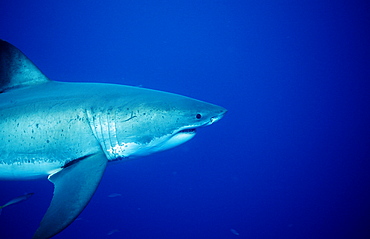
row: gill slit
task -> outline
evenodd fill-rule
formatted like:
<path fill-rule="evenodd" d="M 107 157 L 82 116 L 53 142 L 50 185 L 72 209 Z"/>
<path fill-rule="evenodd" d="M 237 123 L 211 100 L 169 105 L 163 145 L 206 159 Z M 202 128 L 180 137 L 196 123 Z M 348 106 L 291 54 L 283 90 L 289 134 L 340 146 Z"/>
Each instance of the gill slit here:
<path fill-rule="evenodd" d="M 116 158 L 119 155 L 115 155 L 118 153 L 113 151 L 119 146 L 118 138 L 117 140 L 116 121 L 116 111 L 112 109 L 109 109 L 107 113 L 107 117 L 108 135 L 110 145 L 109 146 L 112 151 L 112 155 L 114 156 L 112 159 Z"/>
<path fill-rule="evenodd" d="M 94 112 L 92 107 L 91 109 L 87 109 L 86 112 L 90 127 L 92 131 L 100 145 L 103 151 L 104 152 L 108 152 L 106 151 L 107 149 L 105 143 L 102 127 L 101 120 L 101 112 Z"/>

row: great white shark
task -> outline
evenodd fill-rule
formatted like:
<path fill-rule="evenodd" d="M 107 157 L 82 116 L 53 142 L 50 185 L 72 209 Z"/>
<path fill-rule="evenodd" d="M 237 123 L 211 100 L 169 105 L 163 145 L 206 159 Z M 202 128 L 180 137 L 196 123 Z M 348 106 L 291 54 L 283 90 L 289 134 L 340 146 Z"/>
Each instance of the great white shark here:
<path fill-rule="evenodd" d="M 198 128 L 210 125 L 222 118 L 226 112 L 224 108 L 180 95 L 154 90 L 123 85 L 96 83 L 70 83 L 53 81 L 49 79 L 18 49 L 6 41 L 0 40 L 0 180 L 27 180 L 47 177 L 54 185 L 54 193 L 51 203 L 32 239 L 43 239 L 52 237 L 67 227 L 85 208 L 95 191 L 109 162 L 127 160 L 169 149 L 179 145 L 193 138 Z"/>

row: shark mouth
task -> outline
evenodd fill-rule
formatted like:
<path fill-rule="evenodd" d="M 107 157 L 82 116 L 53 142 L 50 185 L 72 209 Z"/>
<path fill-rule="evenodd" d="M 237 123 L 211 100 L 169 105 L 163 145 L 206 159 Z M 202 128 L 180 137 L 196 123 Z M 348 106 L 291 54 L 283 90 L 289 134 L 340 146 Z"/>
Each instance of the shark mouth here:
<path fill-rule="evenodd" d="M 196 133 L 196 129 L 194 128 L 188 128 L 190 129 L 185 129 L 181 130 L 175 134 L 188 133 L 194 133 L 195 134 Z"/>

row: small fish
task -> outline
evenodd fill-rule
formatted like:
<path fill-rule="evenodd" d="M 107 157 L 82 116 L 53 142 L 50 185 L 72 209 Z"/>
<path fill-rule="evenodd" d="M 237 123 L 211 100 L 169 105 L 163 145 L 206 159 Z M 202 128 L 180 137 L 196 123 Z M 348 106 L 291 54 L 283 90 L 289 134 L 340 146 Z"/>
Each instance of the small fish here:
<path fill-rule="evenodd" d="M 116 230 L 111 230 L 111 231 L 106 234 L 109 235 L 109 236 L 115 233 L 119 232 L 119 230 L 115 229 Z"/>
<path fill-rule="evenodd" d="M 123 196 L 121 194 L 117 193 L 113 193 L 107 196 L 111 198 Z"/>
<path fill-rule="evenodd" d="M 23 201 L 26 200 L 31 197 L 34 193 L 30 193 L 23 195 L 15 198 L 11 200 L 2 206 L 0 206 L 0 213 L 1 215 L 2 208 L 6 207 L 10 205 L 18 203 Z"/>
<path fill-rule="evenodd" d="M 231 233 L 232 233 L 237 236 L 241 235 L 234 229 L 230 229 Z"/>

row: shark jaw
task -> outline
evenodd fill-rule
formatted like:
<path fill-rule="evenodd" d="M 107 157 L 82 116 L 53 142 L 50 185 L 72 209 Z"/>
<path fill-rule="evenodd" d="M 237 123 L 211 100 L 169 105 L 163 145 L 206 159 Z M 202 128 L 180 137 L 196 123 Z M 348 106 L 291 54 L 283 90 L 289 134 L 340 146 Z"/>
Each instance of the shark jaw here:
<path fill-rule="evenodd" d="M 190 129 L 187 129 L 181 130 L 175 134 L 166 141 L 159 147 L 157 152 L 162 151 L 169 149 L 170 149 L 186 142 L 193 138 L 196 134 L 196 129 L 194 128 Z"/>
<path fill-rule="evenodd" d="M 106 150 L 109 155 L 115 155 L 112 161 L 115 161 L 115 158 L 118 158 L 116 155 L 121 155 L 118 157 L 121 159 L 131 159 L 148 155 L 158 152 L 173 148 L 186 142 L 193 138 L 196 134 L 196 128 L 189 129 L 185 129 L 181 130 L 173 134 L 165 135 L 159 138 L 155 138 L 147 144 L 143 144 L 132 142 L 117 144 Z"/>

